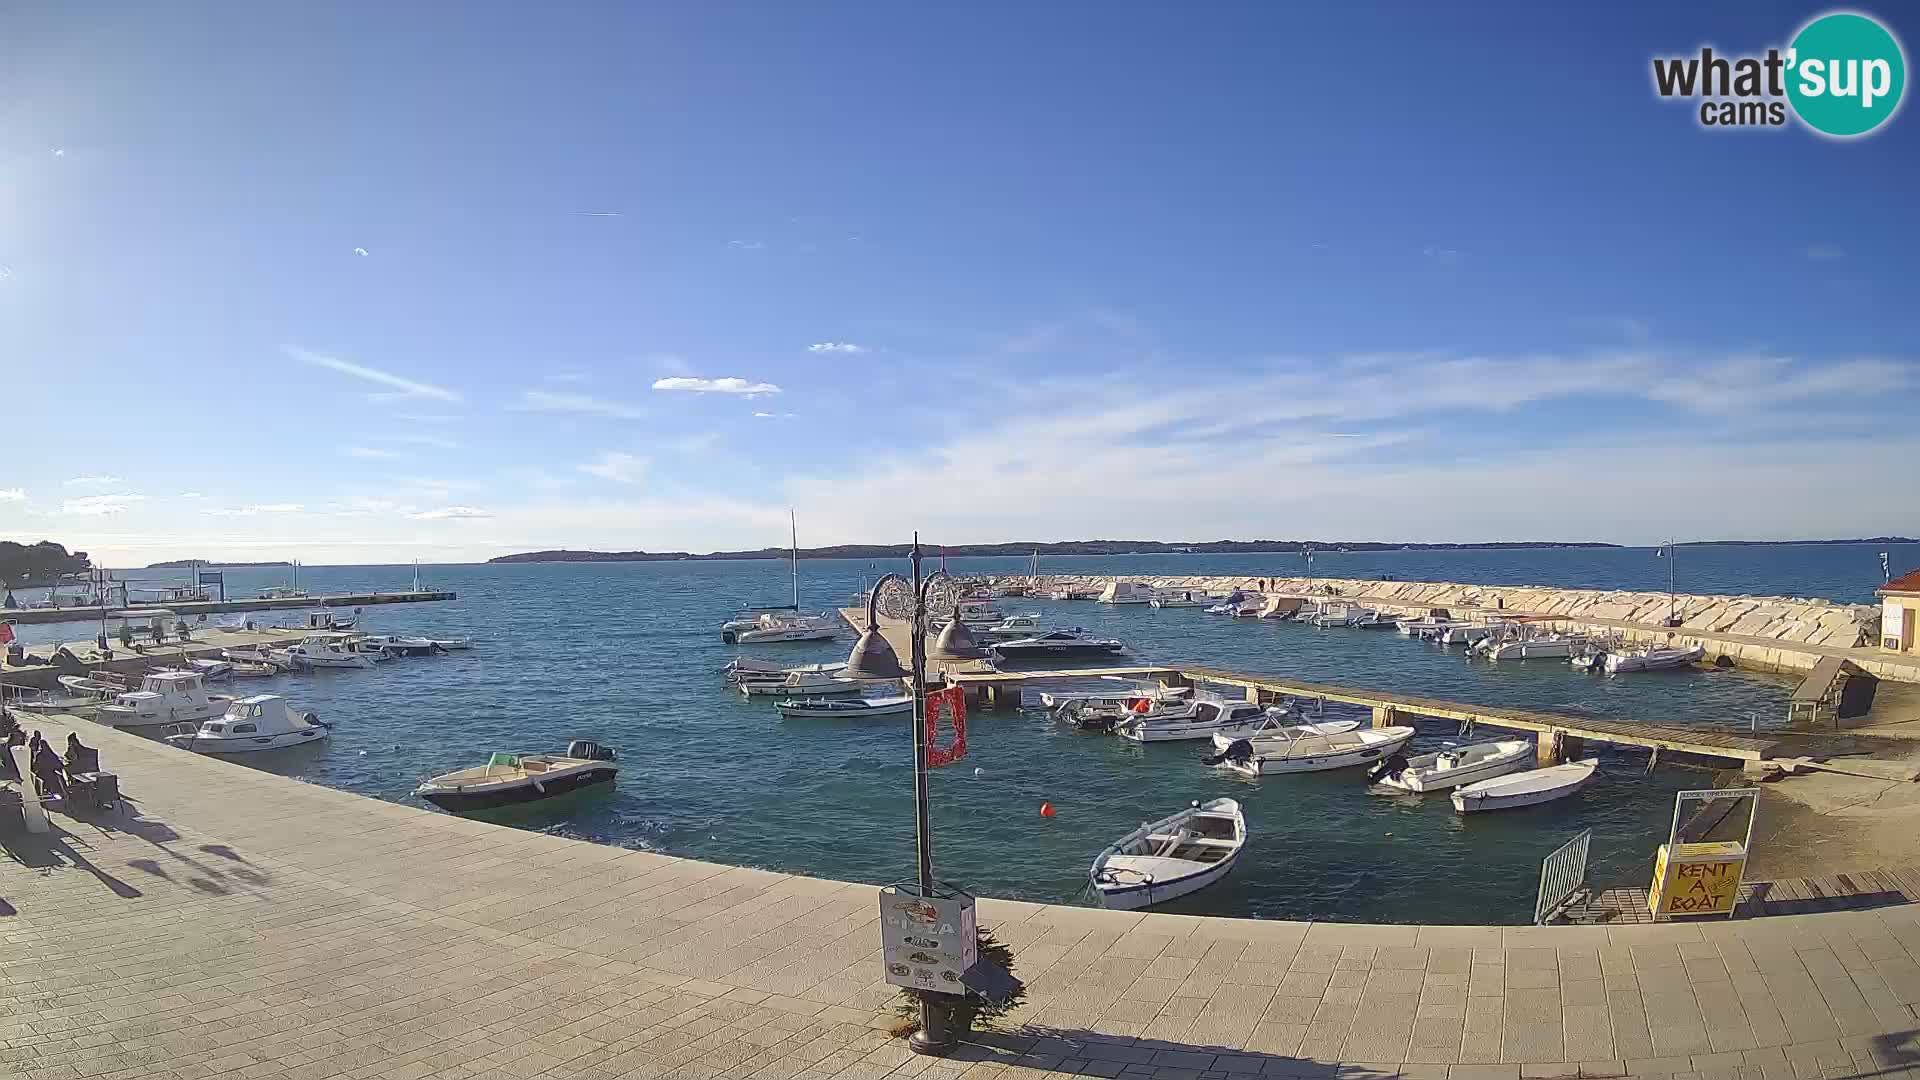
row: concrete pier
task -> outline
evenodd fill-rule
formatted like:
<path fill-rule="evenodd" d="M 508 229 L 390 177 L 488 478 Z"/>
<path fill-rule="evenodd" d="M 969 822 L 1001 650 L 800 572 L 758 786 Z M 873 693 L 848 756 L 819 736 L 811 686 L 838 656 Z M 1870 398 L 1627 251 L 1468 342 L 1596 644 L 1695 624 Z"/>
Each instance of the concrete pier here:
<path fill-rule="evenodd" d="M 301 783 L 86 723 L 34 723 L 58 746 L 72 725 L 119 777 L 126 804 L 117 814 L 54 815 L 49 837 L 24 835 L 15 808 L 0 808 L 0 838 L 12 859 L 0 913 L 0 1074 L 39 1077 L 631 1077 L 1036 1080 L 1084 1076 L 1185 1080 L 1273 1077 L 1367 1080 L 1521 1080 L 1525 1077 L 1899 1078 L 1920 1060 L 1920 907 L 1907 905 L 1735 921 L 1572 927 L 1373 925 L 1199 917 L 982 899 L 978 919 L 1011 947 L 1028 1001 L 996 1030 L 974 1035 L 947 1061 L 915 1057 L 895 1034 L 894 990 L 882 981 L 876 887 L 691 860 L 501 827 Z M 1532 895 L 1531 879 L 1486 883 Z M 870 866 L 875 882 L 910 868 Z"/>
<path fill-rule="evenodd" d="M 140 605 L 123 608 L 80 607 L 7 609 L 0 612 L 0 621 L 11 621 L 20 625 L 71 622 L 98 622 L 104 613 L 111 619 L 114 612 L 169 611 L 179 615 L 194 616 L 206 614 L 330 607 L 353 607 L 453 600 L 458 597 L 454 591 L 422 590 L 412 591 L 335 594 L 279 599 L 253 598 Z"/>

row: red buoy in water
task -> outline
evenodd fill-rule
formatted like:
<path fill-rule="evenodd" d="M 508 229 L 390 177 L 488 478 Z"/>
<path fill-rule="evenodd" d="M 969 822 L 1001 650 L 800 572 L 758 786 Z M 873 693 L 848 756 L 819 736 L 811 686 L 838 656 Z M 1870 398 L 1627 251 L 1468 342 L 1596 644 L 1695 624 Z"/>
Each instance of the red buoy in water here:
<path fill-rule="evenodd" d="M 1048 818 L 1054 817 L 1056 813 L 1054 806 L 1049 802 L 1043 802 L 1039 809 L 1040 816 Z"/>

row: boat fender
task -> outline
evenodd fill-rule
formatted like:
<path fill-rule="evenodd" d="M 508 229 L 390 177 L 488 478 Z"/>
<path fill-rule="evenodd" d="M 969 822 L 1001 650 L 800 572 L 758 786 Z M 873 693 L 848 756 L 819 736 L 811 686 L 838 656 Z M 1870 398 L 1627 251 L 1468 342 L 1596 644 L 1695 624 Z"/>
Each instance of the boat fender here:
<path fill-rule="evenodd" d="M 543 782 L 539 781 L 534 781 L 532 785 L 537 792 L 544 795 L 546 790 Z"/>

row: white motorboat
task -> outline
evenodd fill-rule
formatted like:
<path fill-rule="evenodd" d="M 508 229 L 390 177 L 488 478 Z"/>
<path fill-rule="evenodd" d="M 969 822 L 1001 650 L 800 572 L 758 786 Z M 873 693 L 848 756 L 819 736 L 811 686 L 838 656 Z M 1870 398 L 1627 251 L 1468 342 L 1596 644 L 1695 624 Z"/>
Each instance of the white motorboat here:
<path fill-rule="evenodd" d="M 837 699 L 817 698 L 779 701 L 774 705 L 783 717 L 799 719 L 806 718 L 857 719 L 879 716 L 893 716 L 912 713 L 914 700 L 910 695 L 894 695 L 884 697 Z"/>
<path fill-rule="evenodd" d="M 232 698 L 206 693 L 204 677 L 196 672 L 174 671 L 157 671 L 144 675 L 139 690 L 118 694 L 112 703 L 100 706 L 96 711 L 96 720 L 108 726 L 122 729 L 160 727 L 183 723 L 194 723 L 223 714 Z"/>
<path fill-rule="evenodd" d="M 1572 795 L 1592 780 L 1597 770 L 1598 758 L 1589 758 L 1580 761 L 1497 777 L 1453 789 L 1451 800 L 1457 812 L 1466 813 L 1530 806 L 1557 800 Z"/>
<path fill-rule="evenodd" d="M 1398 624 L 1399 633 L 1404 636 L 1422 640 L 1441 641 L 1447 632 L 1455 627 L 1470 628 L 1473 624 L 1449 618 L 1429 616 L 1415 619 L 1403 619 Z"/>
<path fill-rule="evenodd" d="M 1136 910 L 1184 896 L 1219 881 L 1231 871 L 1247 840 L 1246 822 L 1237 800 L 1215 799 L 1142 826 L 1102 851 L 1091 864 L 1090 881 L 1104 908 L 1122 910 Z"/>
<path fill-rule="evenodd" d="M 735 684 L 744 696 L 776 696 L 786 698 L 798 698 L 857 694 L 867 690 L 880 688 L 886 684 L 871 681 L 850 679 L 837 673 L 819 672 L 793 672 L 778 680 L 738 679 Z"/>
<path fill-rule="evenodd" d="M 827 616 L 763 613 L 749 626 L 732 628 L 737 624 L 730 623 L 723 626 L 722 641 L 730 644 L 772 643 L 831 639 L 838 635 L 838 622 Z"/>
<path fill-rule="evenodd" d="M 1250 740 L 1241 740 L 1206 761 L 1210 764 L 1222 764 L 1231 770 L 1248 776 L 1323 771 L 1362 765 L 1393 753 L 1413 737 L 1415 730 L 1408 725 L 1379 728 L 1362 728 L 1333 734 L 1304 736 L 1284 742 L 1283 746 L 1264 753 L 1256 753 Z"/>
<path fill-rule="evenodd" d="M 389 657 L 431 655 L 446 651 L 439 643 L 430 638 L 405 636 L 394 634 L 368 636 L 362 639 L 367 646 L 378 649 Z"/>
<path fill-rule="evenodd" d="M 1492 661 L 1530 659 L 1567 659 L 1574 655 L 1586 643 L 1583 637 L 1561 633 L 1543 633 L 1511 630 L 1504 634 L 1487 636 L 1473 645 L 1470 653 Z"/>
<path fill-rule="evenodd" d="M 956 613 L 963 623 L 971 630 L 981 626 L 990 626 L 1008 617 L 986 599 L 961 600 L 956 606 Z"/>
<path fill-rule="evenodd" d="M 56 677 L 58 684 L 76 697 L 92 699 L 103 702 L 111 701 L 125 691 L 124 687 L 108 682 L 75 675 L 64 675 Z"/>
<path fill-rule="evenodd" d="M 456 638 L 444 639 L 426 639 L 443 651 L 455 651 L 468 650 L 473 647 L 473 642 L 470 636 L 464 635 Z"/>
<path fill-rule="evenodd" d="M 1193 608 L 1202 607 L 1206 601 L 1191 591 L 1167 592 L 1158 593 L 1148 602 L 1152 608 Z"/>
<path fill-rule="evenodd" d="M 214 630 L 231 633 L 249 631 L 254 630 L 254 624 L 251 616 L 244 613 L 240 613 L 216 620 L 213 625 Z"/>
<path fill-rule="evenodd" d="M 1282 748 L 1293 741 L 1310 736 L 1336 734 L 1354 730 L 1362 726 L 1359 720 L 1324 721 L 1315 723 L 1298 723 L 1299 714 L 1293 710 L 1269 708 L 1259 722 L 1249 728 L 1238 728 L 1213 734 L 1212 741 L 1217 750 L 1225 751 L 1238 741 L 1244 740 L 1251 743 L 1255 754 Z"/>
<path fill-rule="evenodd" d="M 1125 645 L 1118 640 L 1095 638 L 1078 628 L 1049 631 L 1035 636 L 998 642 L 988 647 L 997 658 L 1009 660 L 1100 657 L 1113 655 L 1124 651 Z"/>
<path fill-rule="evenodd" d="M 1267 605 L 1265 598 L 1254 598 L 1242 602 L 1233 608 L 1230 613 L 1235 618 L 1262 618 Z"/>
<path fill-rule="evenodd" d="M 415 795 L 447 811 L 458 813 L 491 810 L 537 802 L 615 780 L 618 768 L 615 751 L 588 740 L 573 740 L 564 754 L 494 753 L 487 764 L 436 776 L 416 787 Z"/>
<path fill-rule="evenodd" d="M 1245 603 L 1251 600 L 1259 599 L 1257 595 L 1238 589 L 1234 589 L 1216 603 L 1206 608 L 1206 613 L 1218 615 L 1233 615 Z"/>
<path fill-rule="evenodd" d="M 1411 792 L 1426 792 L 1444 790 L 1530 768 L 1537 749 L 1531 741 L 1514 739 L 1489 741 L 1459 746 L 1450 746 L 1435 752 L 1408 757 L 1397 753 L 1379 762 L 1368 774 L 1368 780 L 1388 788 Z"/>
<path fill-rule="evenodd" d="M 1250 731 L 1261 724 L 1267 713 L 1266 707 L 1252 702 L 1224 700 L 1212 694 L 1200 694 L 1190 701 L 1166 708 L 1131 714 L 1120 718 L 1114 726 L 1115 733 L 1135 743 L 1208 739 L 1221 732 Z"/>
<path fill-rule="evenodd" d="M 835 673 L 845 670 L 845 661 L 805 665 L 789 665 L 780 661 L 765 660 L 746 656 L 740 656 L 729 662 L 723 670 L 736 680 L 760 677 L 783 679 L 786 675 L 798 672 L 805 673 Z"/>
<path fill-rule="evenodd" d="M 243 660 L 232 660 L 233 676 L 237 678 L 258 678 L 275 676 L 282 673 L 282 669 L 275 664 L 264 662 L 254 662 Z"/>
<path fill-rule="evenodd" d="M 969 631 L 977 637 L 985 637 L 995 639 L 1011 639 L 1028 637 L 1043 632 L 1040 615 L 1036 614 L 1019 614 L 1006 617 L 995 623 L 977 627 L 967 623 Z"/>
<path fill-rule="evenodd" d="M 264 694 L 233 701 L 221 717 L 203 722 L 197 729 L 170 735 L 165 739 L 169 743 L 195 752 L 211 754 L 233 754 L 278 749 L 298 745 L 310 745 L 325 742 L 332 733 L 332 725 L 321 723 L 313 713 L 294 714 L 288 707 L 284 698 L 278 695 Z"/>
<path fill-rule="evenodd" d="M 297 670 L 307 671 L 321 669 L 370 669 L 375 666 L 371 654 L 348 650 L 339 639 L 317 636 L 308 638 L 285 650 L 286 662 Z"/>
<path fill-rule="evenodd" d="M 1351 628 L 1367 630 L 1391 630 L 1396 628 L 1396 622 L 1390 617 L 1383 616 L 1375 609 L 1360 608 L 1353 616 L 1347 624 Z"/>
<path fill-rule="evenodd" d="M 1496 625 L 1465 623 L 1455 623 L 1440 633 L 1437 640 L 1444 644 L 1472 644 L 1481 640 L 1496 630 Z"/>
<path fill-rule="evenodd" d="M 230 679 L 234 673 L 234 666 L 230 661 L 205 658 L 188 659 L 188 669 L 202 674 L 208 682 L 221 682 Z"/>
<path fill-rule="evenodd" d="M 1610 652 L 1606 654 L 1603 663 L 1606 673 L 1611 674 L 1673 669 L 1692 665 L 1704 658 L 1705 648 L 1697 645 L 1687 648 L 1678 648 L 1665 646 L 1643 647 L 1622 652 Z"/>
<path fill-rule="evenodd" d="M 291 670 L 290 666 L 285 660 L 285 650 L 272 649 L 262 646 L 223 648 L 220 656 L 230 661 L 242 664 L 261 665 L 269 666 L 281 671 Z"/>

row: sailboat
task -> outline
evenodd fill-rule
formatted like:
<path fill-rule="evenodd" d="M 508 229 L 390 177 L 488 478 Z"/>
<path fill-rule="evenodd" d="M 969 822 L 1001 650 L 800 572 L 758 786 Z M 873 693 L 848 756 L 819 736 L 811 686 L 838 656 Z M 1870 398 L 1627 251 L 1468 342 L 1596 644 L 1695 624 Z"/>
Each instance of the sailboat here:
<path fill-rule="evenodd" d="M 794 513 L 790 509 L 790 570 L 792 582 L 792 604 L 786 607 L 749 609 L 745 615 L 728 621 L 721 626 L 722 641 L 729 644 L 771 643 L 830 639 L 838 635 L 838 623 L 829 615 L 812 616 L 799 614 L 799 595 L 797 523 Z"/>

